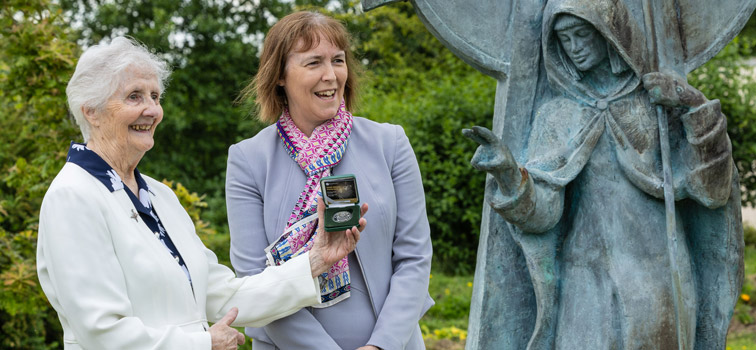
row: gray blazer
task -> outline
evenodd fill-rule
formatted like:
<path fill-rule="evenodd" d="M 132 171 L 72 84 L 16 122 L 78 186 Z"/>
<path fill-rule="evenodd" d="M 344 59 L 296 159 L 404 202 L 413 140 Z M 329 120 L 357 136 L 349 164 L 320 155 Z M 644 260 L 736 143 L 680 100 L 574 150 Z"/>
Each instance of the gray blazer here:
<path fill-rule="evenodd" d="M 434 304 L 428 292 L 432 252 L 429 226 L 426 214 L 424 193 L 418 164 L 408 139 L 400 126 L 378 123 L 356 116 L 346 152 L 341 162 L 333 170 L 333 174 L 354 174 L 357 178 L 360 201 L 369 204 L 368 224 L 355 251 L 361 263 L 361 268 L 367 284 L 376 321 L 369 343 L 385 349 L 425 349 L 417 321 Z M 253 137 L 230 147 L 226 180 L 226 195 L 231 236 L 231 261 L 238 274 L 242 276 L 259 273 L 265 266 L 265 248 L 282 234 L 289 215 L 304 186 L 306 178 L 303 172 L 287 153 L 277 133 L 275 125 L 271 125 Z M 273 348 L 273 341 L 268 334 L 273 326 L 275 333 L 290 332 L 287 336 L 275 339 L 277 347 L 283 349 L 309 348 L 333 342 L 310 312 L 305 309 L 264 328 L 247 328 L 246 333 L 255 340 L 255 348 Z"/>

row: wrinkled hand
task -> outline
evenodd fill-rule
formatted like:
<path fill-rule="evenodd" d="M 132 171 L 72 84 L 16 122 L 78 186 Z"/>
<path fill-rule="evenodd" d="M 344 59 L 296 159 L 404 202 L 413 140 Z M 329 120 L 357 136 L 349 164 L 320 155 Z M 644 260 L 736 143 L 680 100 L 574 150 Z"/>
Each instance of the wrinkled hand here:
<path fill-rule="evenodd" d="M 212 344 L 212 350 L 236 350 L 238 346 L 244 344 L 245 340 L 245 336 L 230 326 L 236 318 L 238 314 L 238 309 L 234 307 L 220 320 L 212 326 L 210 327 L 209 332 L 211 336 Z"/>
<path fill-rule="evenodd" d="M 359 220 L 359 227 L 353 227 L 344 231 L 326 232 L 324 228 L 324 216 L 325 206 L 321 197 L 318 200 L 318 215 L 320 223 L 313 247 L 310 251 L 310 262 L 313 278 L 327 271 L 331 266 L 354 250 L 362 232 L 366 226 L 366 220 L 364 216 L 368 209 L 367 203 L 363 203 L 361 207 L 361 217 Z"/>
<path fill-rule="evenodd" d="M 522 179 L 522 175 L 518 165 L 509 149 L 500 138 L 496 136 L 493 132 L 486 128 L 478 126 L 473 126 L 472 129 L 463 129 L 462 134 L 480 144 L 475 153 L 471 161 L 471 165 L 479 170 L 489 172 L 499 184 L 501 192 L 508 195 L 514 194 Z"/>
<path fill-rule="evenodd" d="M 706 97 L 698 90 L 687 83 L 684 78 L 675 75 L 657 72 L 645 74 L 642 78 L 644 87 L 648 92 L 651 103 L 655 104 L 659 104 L 670 107 L 684 107 L 686 108 L 697 107 L 706 102 Z"/>
<path fill-rule="evenodd" d="M 375 346 L 371 345 L 367 345 L 359 348 L 356 350 L 381 350 L 381 349 Z"/>

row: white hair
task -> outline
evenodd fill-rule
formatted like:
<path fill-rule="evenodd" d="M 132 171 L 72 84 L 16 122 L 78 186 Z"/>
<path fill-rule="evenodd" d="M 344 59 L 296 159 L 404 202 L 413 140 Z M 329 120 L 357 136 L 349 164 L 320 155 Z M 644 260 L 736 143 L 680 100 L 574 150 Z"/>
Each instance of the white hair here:
<path fill-rule="evenodd" d="M 87 49 L 80 57 L 74 73 L 67 86 L 66 92 L 69 108 L 79 126 L 85 143 L 89 140 L 91 126 L 84 116 L 83 108 L 99 110 L 103 110 L 107 102 L 117 91 L 128 77 L 125 73 L 128 68 L 135 68 L 143 72 L 153 73 L 157 79 L 161 93 L 170 75 L 170 68 L 166 62 L 152 53 L 142 44 L 132 38 L 122 37 L 116 37 L 109 43 L 98 44 Z"/>

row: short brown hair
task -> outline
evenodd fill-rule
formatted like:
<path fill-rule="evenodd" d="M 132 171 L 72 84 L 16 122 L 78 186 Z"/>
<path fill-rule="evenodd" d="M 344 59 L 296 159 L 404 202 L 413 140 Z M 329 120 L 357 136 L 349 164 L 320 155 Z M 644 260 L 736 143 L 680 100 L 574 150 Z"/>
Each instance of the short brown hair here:
<path fill-rule="evenodd" d="M 351 110 L 356 105 L 359 68 L 350 49 L 350 36 L 342 23 L 331 17 L 317 12 L 305 11 L 300 11 L 285 16 L 271 28 L 265 38 L 258 71 L 251 83 L 243 89 L 239 98 L 239 102 L 253 98 L 258 108 L 258 119 L 264 122 L 271 123 L 275 122 L 282 113 L 287 100 L 284 89 L 277 84 L 284 77 L 287 58 L 301 39 L 303 45 L 300 49 L 305 51 L 317 46 L 322 36 L 335 46 L 344 51 L 348 72 L 347 79 L 345 84 L 344 99 L 347 110 Z"/>

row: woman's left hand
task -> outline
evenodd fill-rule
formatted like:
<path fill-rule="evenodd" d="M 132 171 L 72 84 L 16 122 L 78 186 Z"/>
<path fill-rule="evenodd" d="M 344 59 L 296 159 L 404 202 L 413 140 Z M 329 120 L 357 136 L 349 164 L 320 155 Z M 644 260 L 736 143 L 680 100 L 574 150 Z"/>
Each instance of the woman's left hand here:
<path fill-rule="evenodd" d="M 212 345 L 212 350 L 233 350 L 238 348 L 238 345 L 241 345 L 245 343 L 245 336 L 232 327 L 231 325 L 238 315 L 238 308 L 234 307 L 229 310 L 225 316 L 207 330 L 210 333 Z"/>
<path fill-rule="evenodd" d="M 366 346 L 361 347 L 356 350 L 381 350 L 381 349 L 375 346 L 370 345 L 366 345 Z"/>
<path fill-rule="evenodd" d="M 319 221 L 318 232 L 315 239 L 313 248 L 310 251 L 310 261 L 312 276 L 315 277 L 327 271 L 331 266 L 354 250 L 362 232 L 366 226 L 366 220 L 364 216 L 368 209 L 367 203 L 363 203 L 361 207 L 361 217 L 359 220 L 359 227 L 353 227 L 344 231 L 340 231 L 328 232 L 324 230 L 324 216 L 325 206 L 321 197 L 318 200 L 318 211 Z"/>

